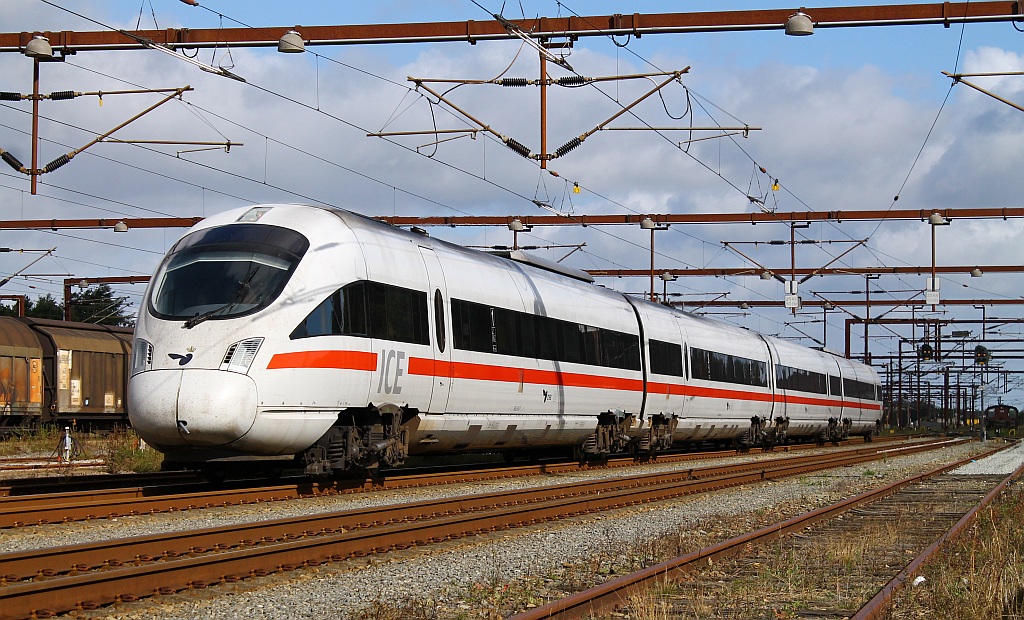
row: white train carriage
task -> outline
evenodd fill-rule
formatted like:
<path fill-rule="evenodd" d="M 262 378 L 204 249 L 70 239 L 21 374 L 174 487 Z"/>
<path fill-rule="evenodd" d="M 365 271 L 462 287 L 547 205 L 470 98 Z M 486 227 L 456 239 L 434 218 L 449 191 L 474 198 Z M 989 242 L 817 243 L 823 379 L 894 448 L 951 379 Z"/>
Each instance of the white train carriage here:
<path fill-rule="evenodd" d="M 275 457 L 300 459 L 310 474 L 401 463 L 408 454 L 572 448 L 585 455 L 627 450 L 654 452 L 677 442 L 741 437 L 753 420 L 772 421 L 781 407 L 797 407 L 796 396 L 775 394 L 775 356 L 823 374 L 831 358 L 787 343 L 773 343 L 758 334 L 635 299 L 594 285 L 587 274 L 515 253 L 498 258 L 339 210 L 295 205 L 267 205 L 223 213 L 202 221 L 173 247 L 152 280 L 137 325 L 129 399 L 132 424 L 144 439 L 167 454 L 169 463 Z M 840 359 L 829 372 L 860 383 L 878 382 L 871 369 Z M 825 427 L 833 402 L 802 418 L 800 429 L 815 433 Z M 870 413 L 863 388 L 855 401 L 844 397 L 841 407 Z"/>

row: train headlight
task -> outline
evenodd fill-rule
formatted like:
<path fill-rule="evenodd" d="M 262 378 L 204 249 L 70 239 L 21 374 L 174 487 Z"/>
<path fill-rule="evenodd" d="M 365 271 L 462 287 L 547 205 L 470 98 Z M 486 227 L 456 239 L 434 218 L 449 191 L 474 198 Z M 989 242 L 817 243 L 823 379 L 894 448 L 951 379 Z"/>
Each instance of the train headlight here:
<path fill-rule="evenodd" d="M 260 337 L 243 340 L 229 346 L 226 352 L 221 365 L 221 370 L 226 370 L 234 372 L 243 373 L 247 372 L 256 354 L 264 339 Z"/>
<path fill-rule="evenodd" d="M 144 339 L 139 338 L 134 341 L 132 349 L 132 361 L 131 374 L 133 375 L 148 370 L 152 369 L 153 353 L 153 345 Z"/>

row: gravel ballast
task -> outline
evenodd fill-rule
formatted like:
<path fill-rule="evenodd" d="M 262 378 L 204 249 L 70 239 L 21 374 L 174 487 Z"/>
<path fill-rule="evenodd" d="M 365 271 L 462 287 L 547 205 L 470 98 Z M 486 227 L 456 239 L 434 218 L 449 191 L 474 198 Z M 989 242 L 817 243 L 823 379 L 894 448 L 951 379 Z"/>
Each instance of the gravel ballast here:
<path fill-rule="evenodd" d="M 344 618 L 364 614 L 374 604 L 396 605 L 408 600 L 435 607 L 438 617 L 485 617 L 466 594 L 474 583 L 506 583 L 526 577 L 541 580 L 563 567 L 607 554 L 642 553 L 652 539 L 680 531 L 712 527 L 715 522 L 745 514 L 758 515 L 766 524 L 938 466 L 984 452 L 999 444 L 992 442 L 955 445 L 941 451 L 911 455 L 738 488 L 487 535 L 439 545 L 320 566 L 237 583 L 69 615 L 88 618 L 204 618 L 210 620 L 244 617 L 261 619 Z M 423 500 L 444 495 L 479 493 L 621 475 L 623 470 L 595 470 L 587 472 L 400 491 L 381 492 L 205 510 L 0 531 L 0 550 L 11 551 L 169 531 L 175 531 L 361 507 Z M 965 474 L 1010 473 L 1024 462 L 1024 449 L 1019 444 L 997 455 L 975 461 L 957 471 Z M 707 466 L 714 461 L 645 465 L 629 473 Z M 775 458 L 779 453 L 756 458 Z"/>

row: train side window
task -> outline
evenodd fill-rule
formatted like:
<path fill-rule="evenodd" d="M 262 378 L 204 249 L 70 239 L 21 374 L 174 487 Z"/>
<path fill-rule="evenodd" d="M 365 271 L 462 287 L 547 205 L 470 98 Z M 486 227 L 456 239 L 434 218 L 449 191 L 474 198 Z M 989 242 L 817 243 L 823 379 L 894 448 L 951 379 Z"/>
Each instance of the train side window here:
<path fill-rule="evenodd" d="M 439 289 L 435 289 L 434 301 L 435 323 L 435 327 L 438 349 L 442 354 L 445 350 L 446 340 L 443 297 Z"/>
<path fill-rule="evenodd" d="M 519 355 L 517 332 L 516 312 L 511 310 L 499 308 L 493 308 L 494 346 L 494 352 L 506 355 Z"/>
<path fill-rule="evenodd" d="M 517 332 L 519 340 L 519 354 L 525 357 L 534 358 L 539 356 L 536 346 L 536 321 L 534 315 L 526 313 L 516 313 L 517 325 Z"/>
<path fill-rule="evenodd" d="M 649 342 L 650 356 L 650 368 L 652 373 L 675 376 L 683 376 L 683 370 L 682 349 L 680 345 L 673 343 L 651 339 Z"/>
<path fill-rule="evenodd" d="M 341 319 L 342 315 L 341 290 L 335 292 L 316 307 L 293 331 L 290 335 L 290 339 L 296 339 L 326 335 L 342 334 Z"/>
<path fill-rule="evenodd" d="M 580 351 L 582 363 L 593 365 L 602 365 L 601 348 L 601 332 L 598 328 L 580 324 L 578 326 Z"/>
<path fill-rule="evenodd" d="M 721 382 L 763 387 L 767 387 L 767 364 L 762 361 L 716 352 L 691 347 L 690 354 L 692 378 Z"/>
<path fill-rule="evenodd" d="M 779 365 L 776 368 L 776 379 L 777 387 L 781 389 L 794 390 L 812 393 L 823 394 L 827 394 L 827 378 L 824 374 L 798 368 Z"/>
<path fill-rule="evenodd" d="M 830 394 L 834 396 L 842 396 L 842 385 L 841 380 L 838 376 L 829 375 Z"/>
<path fill-rule="evenodd" d="M 453 339 L 454 345 L 457 349 L 489 353 L 493 352 L 492 333 L 492 321 L 490 307 L 479 304 L 456 299 L 452 299 L 453 331 Z"/>
<path fill-rule="evenodd" d="M 425 292 L 370 281 L 367 285 L 367 307 L 369 319 L 369 335 L 374 338 L 419 344 L 430 344 L 427 314 L 427 296 Z"/>
<path fill-rule="evenodd" d="M 641 370 L 639 336 L 617 331 L 601 329 L 601 346 L 602 358 L 600 364 L 607 367 L 629 370 Z"/>
<path fill-rule="evenodd" d="M 558 329 L 560 338 L 559 343 L 559 360 L 574 363 L 580 363 L 583 361 L 580 349 L 580 337 L 579 326 L 575 323 L 564 321 L 558 321 Z"/>
<path fill-rule="evenodd" d="M 537 316 L 535 319 L 536 335 L 536 357 L 542 359 L 551 360 L 555 360 L 559 359 L 558 350 L 558 326 L 556 320 L 548 317 Z"/>

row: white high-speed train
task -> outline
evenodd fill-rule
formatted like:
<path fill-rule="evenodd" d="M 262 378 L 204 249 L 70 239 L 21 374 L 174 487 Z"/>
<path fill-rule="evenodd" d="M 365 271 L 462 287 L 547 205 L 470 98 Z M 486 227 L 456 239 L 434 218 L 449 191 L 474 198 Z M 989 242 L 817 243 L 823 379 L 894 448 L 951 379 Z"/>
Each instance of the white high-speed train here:
<path fill-rule="evenodd" d="M 681 442 L 726 441 L 765 446 L 795 437 L 836 441 L 852 434 L 870 438 L 881 415 L 881 393 L 877 374 L 869 366 L 598 287 L 587 274 L 514 252 L 499 256 L 472 250 L 338 209 L 284 204 L 243 208 L 207 218 L 190 230 L 167 254 L 148 287 L 136 327 L 128 395 L 133 429 L 172 463 L 203 465 L 246 459 L 297 459 L 311 475 L 395 465 L 411 454 L 532 451 L 571 448 L 581 457 L 627 451 L 646 456 Z"/>

